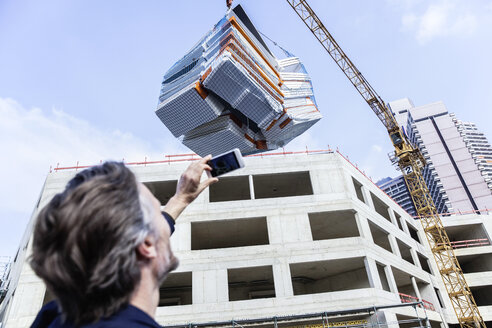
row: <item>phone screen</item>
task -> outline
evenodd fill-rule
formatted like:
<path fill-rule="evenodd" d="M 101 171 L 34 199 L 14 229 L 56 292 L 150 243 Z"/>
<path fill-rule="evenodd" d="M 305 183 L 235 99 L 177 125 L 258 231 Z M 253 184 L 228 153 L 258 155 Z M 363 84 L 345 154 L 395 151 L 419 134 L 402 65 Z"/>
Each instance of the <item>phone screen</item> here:
<path fill-rule="evenodd" d="M 240 167 L 234 152 L 230 152 L 216 158 L 212 158 L 208 163 L 212 169 L 210 172 L 213 178 L 234 170 Z"/>

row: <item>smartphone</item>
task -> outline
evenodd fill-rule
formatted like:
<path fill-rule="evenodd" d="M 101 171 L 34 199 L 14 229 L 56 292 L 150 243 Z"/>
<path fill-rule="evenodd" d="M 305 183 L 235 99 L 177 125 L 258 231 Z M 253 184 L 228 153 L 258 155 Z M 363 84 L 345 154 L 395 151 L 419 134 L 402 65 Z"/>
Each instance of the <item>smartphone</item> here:
<path fill-rule="evenodd" d="M 210 177 L 217 177 L 243 167 L 245 166 L 242 155 L 238 148 L 232 150 L 214 157 L 206 163 L 213 169 L 211 171 L 207 171 L 207 175 Z"/>

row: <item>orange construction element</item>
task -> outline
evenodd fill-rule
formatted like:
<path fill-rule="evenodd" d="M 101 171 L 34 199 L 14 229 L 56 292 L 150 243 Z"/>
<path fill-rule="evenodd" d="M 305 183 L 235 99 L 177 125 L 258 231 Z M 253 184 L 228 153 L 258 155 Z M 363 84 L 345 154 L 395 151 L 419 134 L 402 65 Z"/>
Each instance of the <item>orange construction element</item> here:
<path fill-rule="evenodd" d="M 282 85 L 283 82 L 275 68 L 271 66 L 271 65 L 268 60 L 264 57 L 262 53 L 247 34 L 239 24 L 234 16 L 229 19 L 230 24 L 232 24 L 250 44 L 260 56 L 272 70 L 278 78 L 280 80 L 279 85 Z M 229 26 L 225 25 L 225 29 Z"/>
<path fill-rule="evenodd" d="M 289 107 L 284 108 L 285 110 L 286 111 L 290 109 L 295 108 L 307 106 L 311 106 L 315 107 L 316 111 L 313 112 L 319 111 L 315 105 L 313 104 L 303 104 L 305 105 L 301 105 Z"/>
<path fill-rule="evenodd" d="M 280 120 L 284 115 L 285 115 L 286 111 L 284 107 L 284 112 L 276 119 L 272 120 L 272 121 L 268 127 L 267 127 L 266 131 L 268 131 L 274 126 L 276 122 Z"/>
<path fill-rule="evenodd" d="M 267 145 L 266 140 L 254 140 L 252 137 L 245 133 L 245 135 L 244 135 L 247 140 L 254 144 L 257 149 L 267 149 Z"/>
<path fill-rule="evenodd" d="M 206 99 L 208 95 L 208 93 L 206 89 L 204 88 L 200 82 L 196 82 L 195 87 L 195 88 L 200 96 L 203 98 L 201 99 Z"/>
<path fill-rule="evenodd" d="M 257 149 L 268 149 L 267 146 L 266 140 L 257 140 L 255 143 Z"/>
<path fill-rule="evenodd" d="M 237 55 L 241 57 L 249 66 L 264 78 L 271 87 L 283 97 L 284 97 L 284 95 L 280 90 L 265 74 L 262 70 L 258 68 L 256 64 L 250 60 L 246 54 L 240 51 L 234 43 L 230 42 L 224 49 L 226 50 L 229 49 L 235 51 Z"/>
<path fill-rule="evenodd" d="M 290 118 L 288 118 L 285 120 L 279 125 L 280 129 L 282 129 L 293 120 Z"/>
<path fill-rule="evenodd" d="M 283 94 L 277 86 L 271 80 L 264 72 L 262 68 L 252 59 L 248 52 L 235 37 L 231 31 L 220 43 L 221 47 L 220 53 L 229 46 L 233 48 L 241 57 L 244 60 L 259 74 L 265 79 L 270 86 L 283 96 Z M 244 53 L 244 56 L 236 46 L 237 44 Z M 280 86 L 283 83 L 279 83 Z M 246 56 L 249 57 L 250 58 L 246 58 Z"/>
<path fill-rule="evenodd" d="M 245 138 L 249 141 L 253 143 L 255 143 L 255 140 L 247 134 L 245 134 Z"/>
<path fill-rule="evenodd" d="M 212 71 L 212 67 L 209 67 L 206 71 L 201 77 L 200 81 L 203 82 L 208 76 L 211 72 Z"/>
<path fill-rule="evenodd" d="M 278 120 L 276 119 L 274 119 L 266 129 L 266 131 L 269 131 L 275 124 Z"/>
<path fill-rule="evenodd" d="M 280 97 L 276 95 L 260 81 L 260 79 L 250 72 L 251 76 L 268 92 L 276 99 L 277 99 L 282 105 L 284 101 Z M 249 71 L 249 70 L 247 67 L 240 63 L 238 56 L 238 55 L 234 54 L 232 48 L 231 50 L 229 46 L 227 47 L 226 47 L 225 51 L 228 51 L 236 61 L 238 61 L 245 69 Z"/>

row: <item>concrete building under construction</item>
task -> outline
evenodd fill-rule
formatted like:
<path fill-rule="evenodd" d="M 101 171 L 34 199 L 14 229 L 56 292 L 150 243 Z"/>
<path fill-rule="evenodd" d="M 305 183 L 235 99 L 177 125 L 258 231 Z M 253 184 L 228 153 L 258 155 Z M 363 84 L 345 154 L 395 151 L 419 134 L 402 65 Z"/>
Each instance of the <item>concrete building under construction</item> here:
<path fill-rule="evenodd" d="M 456 324 L 457 320 L 419 222 L 414 219 L 338 152 L 325 151 L 297 154 L 270 154 L 245 158 L 246 168 L 222 178 L 188 207 L 176 224 L 176 231 L 171 239 L 172 246 L 181 263 L 162 285 L 160 302 L 156 315 L 156 321 L 165 326 L 220 326 L 211 322 L 225 321 L 227 326 L 255 324 L 257 318 L 271 318 L 260 325 L 289 327 L 370 326 L 412 327 L 429 324 L 434 327 Z M 467 277 L 485 321 L 492 321 L 492 250 L 488 237 L 492 230 L 491 215 L 471 215 L 445 218 L 449 234 Z M 28 228 L 12 271 L 11 287 L 0 309 L 8 328 L 28 327 L 43 304 L 52 298 L 41 281 L 25 261 L 30 252 L 30 232 Z M 174 193 L 178 177 L 188 164 L 183 157 L 171 157 L 169 161 L 130 166 L 140 180 L 146 184 L 163 205 Z M 73 169 L 59 169 L 49 174 L 40 199 L 38 210 L 61 190 L 77 170 Z M 405 307 L 400 304 L 422 301 L 423 306 Z M 309 313 L 321 313 L 318 319 L 310 318 Z"/>

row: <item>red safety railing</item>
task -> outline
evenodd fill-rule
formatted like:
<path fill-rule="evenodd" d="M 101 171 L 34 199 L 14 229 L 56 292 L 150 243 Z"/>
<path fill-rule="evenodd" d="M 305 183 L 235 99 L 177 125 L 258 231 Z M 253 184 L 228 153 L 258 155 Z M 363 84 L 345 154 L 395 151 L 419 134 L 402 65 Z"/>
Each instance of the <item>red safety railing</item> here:
<path fill-rule="evenodd" d="M 458 241 L 454 241 L 450 242 L 451 246 L 455 249 L 460 248 L 474 247 L 485 246 L 490 245 L 490 241 L 488 239 L 484 238 L 482 239 L 475 239 Z"/>
<path fill-rule="evenodd" d="M 401 293 L 399 293 L 400 299 L 402 303 L 410 303 L 419 302 L 420 300 L 416 297 L 409 295 Z M 434 306 L 432 303 L 422 299 L 423 307 L 428 310 L 435 311 L 436 311 Z"/>
<path fill-rule="evenodd" d="M 281 152 L 270 152 L 248 155 L 244 157 L 261 157 L 294 155 L 299 154 L 333 153 L 336 152 L 356 169 L 360 173 L 370 181 L 380 190 L 386 195 L 398 206 L 406 213 L 407 213 L 403 208 L 380 188 L 363 170 L 359 169 L 358 165 L 351 162 L 347 156 L 342 154 L 338 148 L 334 152 L 328 144 L 328 149 L 316 150 L 309 150 L 307 146 L 304 151 L 285 151 L 284 147 Z M 143 162 L 127 162 L 124 164 L 132 166 L 138 165 L 167 164 L 178 162 L 194 161 L 202 157 L 193 153 L 188 154 L 183 154 L 165 155 L 165 160 L 151 161 L 147 161 L 147 157 Z M 58 162 L 57 167 L 50 166 L 50 173 L 54 171 L 69 170 L 75 170 L 87 168 L 96 165 L 80 165 L 78 161 L 76 166 L 60 167 Z"/>
<path fill-rule="evenodd" d="M 492 212 L 492 209 L 485 208 L 483 209 L 476 210 L 460 211 L 460 210 L 453 212 L 444 213 L 440 213 L 438 214 L 442 217 L 451 216 L 463 215 L 474 214 L 490 214 L 488 213 Z M 414 218 L 421 218 L 418 216 L 414 216 Z"/>
<path fill-rule="evenodd" d="M 181 162 L 194 161 L 202 158 L 198 155 L 193 153 L 188 154 L 183 154 L 165 155 L 165 159 L 161 160 L 152 161 L 148 161 L 146 157 L 144 161 L 136 162 L 125 162 L 126 165 L 131 166 L 138 166 L 143 165 L 143 166 L 155 164 L 168 164 L 177 162 Z M 285 151 L 284 148 L 282 152 L 272 152 L 249 155 L 244 157 L 264 157 L 273 156 L 303 154 L 326 153 L 331 153 L 333 152 L 330 148 L 321 150 L 309 150 L 306 146 L 306 150 L 302 151 Z M 88 165 L 79 165 L 78 161 L 75 166 L 60 167 L 58 162 L 57 167 L 50 167 L 50 172 L 54 172 L 64 170 L 73 170 L 84 169 L 98 164 Z"/>

